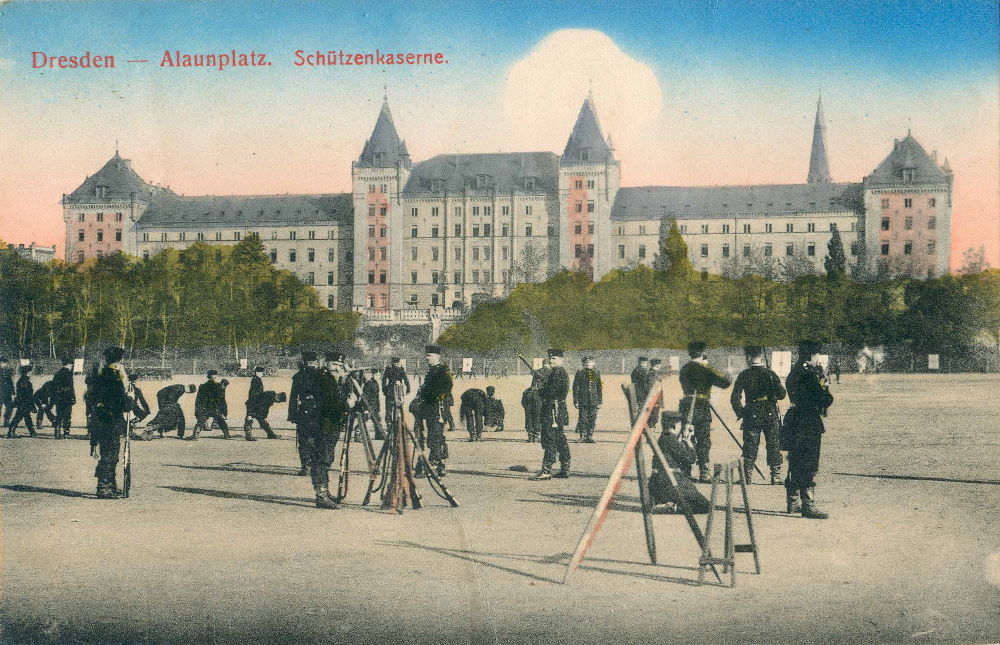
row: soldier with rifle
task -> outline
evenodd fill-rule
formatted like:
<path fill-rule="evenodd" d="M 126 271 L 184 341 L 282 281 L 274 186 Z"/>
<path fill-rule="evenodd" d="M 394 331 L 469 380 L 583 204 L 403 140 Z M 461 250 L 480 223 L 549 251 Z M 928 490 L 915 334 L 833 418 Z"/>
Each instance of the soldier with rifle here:
<path fill-rule="evenodd" d="M 749 366 L 737 375 L 731 396 L 731 403 L 736 417 L 742 420 L 744 472 L 746 483 L 750 483 L 751 473 L 755 466 L 762 432 L 766 441 L 767 463 L 770 468 L 770 484 L 776 485 L 781 483 L 781 466 L 783 462 L 780 452 L 779 435 L 780 420 L 777 407 L 777 401 L 785 399 L 786 392 L 778 375 L 765 365 L 764 348 L 760 346 L 748 346 L 744 348 Z"/>
<path fill-rule="evenodd" d="M 229 439 L 229 430 L 226 418 L 228 411 L 225 395 L 225 387 L 220 381 L 217 370 L 212 369 L 207 372 L 207 381 L 198 387 L 195 404 L 195 412 L 196 422 L 189 440 L 197 440 L 200 430 L 208 430 L 207 423 L 210 419 L 216 423 L 222 431 L 225 439 Z"/>
<path fill-rule="evenodd" d="M 92 408 L 90 424 L 90 436 L 91 454 L 99 453 L 99 460 L 95 470 L 97 481 L 96 495 L 100 499 L 115 499 L 121 497 L 122 493 L 117 486 L 116 473 L 122 438 L 126 436 L 127 430 L 126 414 L 131 410 L 133 402 L 128 395 L 129 383 L 124 367 L 119 364 L 125 352 L 121 347 L 111 347 L 104 351 L 104 366 L 97 375 L 92 378 Z"/>
<path fill-rule="evenodd" d="M 256 420 L 264 431 L 268 439 L 278 439 L 279 437 L 272 429 L 267 420 L 270 408 L 277 399 L 276 393 L 264 390 L 262 378 L 265 370 L 261 365 L 254 368 L 254 374 L 250 383 L 248 397 L 245 403 L 246 413 L 244 424 L 245 437 L 247 441 L 255 441 L 252 432 L 253 420 Z"/>
<path fill-rule="evenodd" d="M 3 412 L 3 425 L 8 426 L 12 412 L 15 389 L 13 378 L 14 370 L 8 366 L 8 358 L 0 356 L 0 408 Z"/>
<path fill-rule="evenodd" d="M 788 450 L 789 470 L 785 483 L 788 513 L 801 512 L 802 517 L 814 519 L 826 519 L 828 514 L 818 509 L 815 502 L 815 476 L 818 470 L 822 435 L 826 429 L 822 420 L 833 400 L 822 365 L 817 361 L 822 345 L 813 341 L 804 341 L 799 344 L 798 359 L 786 379 L 786 387 L 792 406 L 786 414 L 782 436 L 782 448 Z"/>
<path fill-rule="evenodd" d="M 552 368 L 539 392 L 542 400 L 542 442 L 544 451 L 541 471 L 532 477 L 533 480 L 549 480 L 554 477 L 565 478 L 569 477 L 571 457 L 568 443 L 565 436 L 564 430 L 569 421 L 566 400 L 569 390 L 568 374 L 562 365 L 563 351 L 559 349 L 550 349 L 548 353 Z M 560 464 L 560 471 L 553 476 L 551 469 L 558 457 Z"/>
<path fill-rule="evenodd" d="M 445 403 L 447 399 L 452 398 L 453 377 L 447 366 L 441 362 L 441 347 L 436 345 L 429 345 L 425 347 L 428 371 L 414 399 L 411 409 L 415 418 L 415 427 L 419 429 L 417 438 L 422 438 L 426 432 L 426 444 L 429 450 L 430 467 L 434 468 L 438 477 L 445 477 L 445 468 L 448 450 L 443 428 Z M 418 471 L 424 466 L 419 462 Z"/>
<path fill-rule="evenodd" d="M 329 469 L 333 460 L 335 441 L 333 428 L 329 422 L 330 388 L 334 381 L 333 377 L 319 370 L 316 352 L 307 351 L 302 354 L 303 366 L 292 378 L 288 409 L 288 418 L 296 427 L 300 459 L 309 469 L 315 494 L 315 507 L 323 509 L 338 509 L 339 504 L 329 491 Z"/>
<path fill-rule="evenodd" d="M 396 396 L 396 385 L 399 384 L 403 392 L 408 395 L 411 389 L 411 385 L 405 371 L 400 364 L 402 360 L 398 357 L 392 357 L 390 366 L 383 371 L 381 382 L 382 391 L 386 401 L 385 419 L 387 428 L 392 429 L 396 428 L 399 420 L 397 416 L 398 411 L 397 406 L 392 404 Z"/>
<path fill-rule="evenodd" d="M 711 427 L 712 415 L 710 402 L 712 387 L 728 388 L 731 383 L 728 377 L 708 363 L 705 353 L 706 343 L 699 341 L 688 343 L 688 352 L 691 360 L 681 368 L 679 376 L 684 396 L 680 405 L 680 411 L 683 418 L 690 419 L 694 427 L 694 439 L 698 462 L 700 482 L 710 482 L 709 467 L 709 459 L 711 444 Z"/>
<path fill-rule="evenodd" d="M 76 398 L 73 380 L 73 359 L 67 356 L 61 359 L 62 368 L 56 372 L 52 380 L 52 398 L 56 412 L 55 419 L 55 438 L 59 439 L 70 436 L 72 409 L 76 402 Z"/>
<path fill-rule="evenodd" d="M 572 391 L 574 407 L 578 409 L 578 422 L 577 429 L 580 441 L 586 443 L 594 443 L 593 434 L 595 430 L 597 414 L 602 404 L 602 381 L 600 372 L 595 369 L 595 360 L 589 356 L 585 356 L 582 362 L 583 368 L 577 371 L 574 378 Z"/>

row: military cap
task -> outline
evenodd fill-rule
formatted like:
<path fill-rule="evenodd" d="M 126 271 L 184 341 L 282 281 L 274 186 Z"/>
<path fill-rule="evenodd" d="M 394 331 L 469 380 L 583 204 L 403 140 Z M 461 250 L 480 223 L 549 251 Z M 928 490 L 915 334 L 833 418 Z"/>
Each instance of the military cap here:
<path fill-rule="evenodd" d="M 638 363 L 645 362 L 649 361 L 648 357 L 644 356 L 639 356 L 637 360 Z"/>
<path fill-rule="evenodd" d="M 656 366 L 654 365 L 659 365 L 662 363 L 662 359 L 655 358 L 650 360 L 651 365 Z"/>
<path fill-rule="evenodd" d="M 552 348 L 554 349 L 549 349 L 547 353 L 548 353 L 549 357 L 563 357 L 564 353 L 562 349 L 556 349 Z"/>
<path fill-rule="evenodd" d="M 705 342 L 701 341 L 693 341 L 688 343 L 687 350 L 690 356 L 693 357 L 697 356 L 703 353 L 707 346 Z"/>
<path fill-rule="evenodd" d="M 190 393 L 195 393 L 196 391 L 196 386 L 193 384 L 189 384 L 187 387 L 187 392 Z"/>
<path fill-rule="evenodd" d="M 343 362 L 345 357 L 343 353 L 339 352 L 325 352 L 325 360 L 328 362 Z"/>
<path fill-rule="evenodd" d="M 317 353 L 313 351 L 307 351 L 302 352 L 302 361 L 305 363 L 312 362 L 317 360 Z"/>
<path fill-rule="evenodd" d="M 399 357 L 392 357 L 391 359 L 391 363 L 394 364 L 398 364 L 401 362 L 401 358 Z"/>
<path fill-rule="evenodd" d="M 442 350 L 440 346 L 436 345 L 427 345 L 425 348 L 425 352 L 431 354 L 441 354 Z"/>
<path fill-rule="evenodd" d="M 209 370 L 208 369 L 207 376 L 209 377 L 213 376 L 218 375 L 218 371 L 213 369 Z"/>
<path fill-rule="evenodd" d="M 109 364 L 117 363 L 124 357 L 124 351 L 121 347 L 113 346 L 108 348 L 104 352 L 104 357 Z"/>
<path fill-rule="evenodd" d="M 254 373 L 261 373 L 265 372 L 265 368 L 262 366 L 255 366 L 254 371 Z"/>
<path fill-rule="evenodd" d="M 809 358 L 816 354 L 820 353 L 821 349 L 821 345 L 819 342 L 811 340 L 801 340 L 798 345 L 798 353 L 800 359 L 804 359 Z"/>
<path fill-rule="evenodd" d="M 64 365 L 72 365 L 74 361 L 74 359 L 70 357 L 66 356 L 64 356 L 61 360 L 61 364 Z"/>
<path fill-rule="evenodd" d="M 757 345 L 749 345 L 744 347 L 744 351 L 747 357 L 752 359 L 753 358 L 761 356 L 764 354 L 764 347 Z"/>
<path fill-rule="evenodd" d="M 23 375 L 31 374 L 30 373 L 32 369 L 30 365 L 20 366 L 20 373 Z"/>
<path fill-rule="evenodd" d="M 377 374 L 379 371 L 379 369 L 374 367 L 370 369 L 370 373 L 373 374 Z"/>

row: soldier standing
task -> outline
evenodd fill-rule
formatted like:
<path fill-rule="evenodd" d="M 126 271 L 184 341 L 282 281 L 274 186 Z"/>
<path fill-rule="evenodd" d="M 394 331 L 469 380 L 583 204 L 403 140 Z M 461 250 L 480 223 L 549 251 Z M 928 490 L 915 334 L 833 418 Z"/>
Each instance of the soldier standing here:
<path fill-rule="evenodd" d="M 301 461 L 306 461 L 310 469 L 317 508 L 328 509 L 340 508 L 338 502 L 329 492 L 329 467 L 333 460 L 334 446 L 330 425 L 326 423 L 325 407 L 328 402 L 327 393 L 332 378 L 319 370 L 316 352 L 307 351 L 302 354 L 303 366 L 293 377 L 289 399 L 289 420 L 296 425 L 297 439 Z"/>
<path fill-rule="evenodd" d="M 3 425 L 8 426 L 12 412 L 13 400 L 15 389 L 13 378 L 13 369 L 9 367 L 7 357 L 0 357 L 0 407 L 3 411 Z"/>
<path fill-rule="evenodd" d="M 469 435 L 469 442 L 480 441 L 482 435 L 487 396 L 483 390 L 476 388 L 471 388 L 462 393 L 460 400 L 460 417 L 464 424 Z"/>
<path fill-rule="evenodd" d="M 381 440 L 385 439 L 382 431 L 380 391 L 378 375 L 378 368 L 373 368 L 369 370 L 369 375 L 362 385 L 362 393 L 366 402 L 365 411 L 365 415 L 371 419 L 375 434 L 375 440 Z"/>
<path fill-rule="evenodd" d="M 62 367 L 52 378 L 53 396 L 56 411 L 55 428 L 55 438 L 59 439 L 70 436 L 70 431 L 72 408 L 76 401 L 75 391 L 73 381 L 73 359 L 65 356 L 62 360 Z"/>
<path fill-rule="evenodd" d="M 560 471 L 553 476 L 563 478 L 569 477 L 571 456 L 569 446 L 563 431 L 569 420 L 565 401 L 569 390 L 568 374 L 562 365 L 563 351 L 559 349 L 550 349 L 548 352 L 552 368 L 539 392 L 542 400 L 542 419 L 541 438 L 544 450 L 541 471 L 531 478 L 535 480 L 548 480 L 553 477 L 551 470 L 558 456 L 560 463 Z"/>
<path fill-rule="evenodd" d="M 504 429 L 505 409 L 502 401 L 494 395 L 496 390 L 494 386 L 487 386 L 486 391 L 487 400 L 484 415 L 484 425 L 495 428 L 494 432 L 502 432 Z"/>
<path fill-rule="evenodd" d="M 445 476 L 445 461 L 448 456 L 448 450 L 443 429 L 443 417 L 446 399 L 452 398 L 453 377 L 447 366 L 441 362 L 441 347 L 429 344 L 426 348 L 426 359 L 429 365 L 427 373 L 416 395 L 415 417 L 416 425 L 426 431 L 426 441 L 429 451 L 430 466 L 435 468 L 439 477 Z"/>
<path fill-rule="evenodd" d="M 637 360 L 637 366 L 631 371 L 631 380 L 636 399 L 640 409 L 644 406 L 646 400 L 652 387 L 652 378 L 649 359 L 644 356 L 639 356 Z"/>
<path fill-rule="evenodd" d="M 402 360 L 398 357 L 392 357 L 390 366 L 384 370 L 381 381 L 382 391 L 386 401 L 386 410 L 385 415 L 386 425 L 390 432 L 394 431 L 399 422 L 396 402 L 397 385 L 400 385 L 400 395 L 408 395 L 411 390 L 411 384 L 404 370 L 400 364 Z"/>
<path fill-rule="evenodd" d="M 20 371 L 20 376 L 15 386 L 13 405 L 15 411 L 8 426 L 7 438 L 18 438 L 16 428 L 21 419 L 24 420 L 30 436 L 37 436 L 31 416 L 35 410 L 34 391 L 30 378 L 31 366 L 21 366 Z"/>
<path fill-rule="evenodd" d="M 229 413 L 225 397 L 225 389 L 220 381 L 216 370 L 208 370 L 207 375 L 208 380 L 198 387 L 195 404 L 195 410 L 196 422 L 189 440 L 197 440 L 200 430 L 207 430 L 206 422 L 211 419 L 218 424 L 225 438 L 229 439 L 229 431 L 225 416 Z"/>
<path fill-rule="evenodd" d="M 589 356 L 584 356 L 582 363 L 584 367 L 575 374 L 572 391 L 574 407 L 578 408 L 578 422 L 577 429 L 580 441 L 586 443 L 594 443 L 592 436 L 595 429 L 598 411 L 602 403 L 602 381 L 600 372 L 595 369 L 595 360 Z"/>
<path fill-rule="evenodd" d="M 781 466 L 783 462 L 780 450 L 778 433 L 780 422 L 776 402 L 785 398 L 786 392 L 778 376 L 764 364 L 764 348 L 760 346 L 746 346 L 745 352 L 749 366 L 736 377 L 731 397 L 731 403 L 736 417 L 742 420 L 744 473 L 748 484 L 755 466 L 762 432 L 766 441 L 767 463 L 770 468 L 770 484 L 776 485 L 781 483 Z"/>
<path fill-rule="evenodd" d="M 792 406 L 786 416 L 785 436 L 789 445 L 782 447 L 788 449 L 789 471 L 785 482 L 787 501 L 787 512 L 792 513 L 801 511 L 802 517 L 814 519 L 826 519 L 828 514 L 818 509 L 815 503 L 815 476 L 818 470 L 822 435 L 825 430 L 822 418 L 833 401 L 824 371 L 817 359 L 821 347 L 818 342 L 804 341 L 799 345 L 798 360 L 786 379 L 786 386 Z"/>
<path fill-rule="evenodd" d="M 521 402 L 524 413 L 526 431 L 529 443 L 538 441 L 541 431 L 540 425 L 541 403 L 541 399 L 537 388 L 530 386 L 523 391 Z"/>
<path fill-rule="evenodd" d="M 681 402 L 680 411 L 684 419 L 690 418 L 694 428 L 694 438 L 699 469 L 699 482 L 711 482 L 708 468 L 711 443 L 711 387 L 728 388 L 731 383 L 728 377 L 708 363 L 705 353 L 706 343 L 699 341 L 688 343 L 688 352 L 691 360 L 681 368 L 679 376 L 684 396 Z"/>
<path fill-rule="evenodd" d="M 268 439 L 275 439 L 280 438 L 273 431 L 267 420 L 268 413 L 276 398 L 274 392 L 265 392 L 262 378 L 264 374 L 264 369 L 261 365 L 254 368 L 254 375 L 251 380 L 247 399 L 245 403 L 246 411 L 244 426 L 245 437 L 247 441 L 255 441 L 252 432 L 253 420 L 256 420 L 264 431 Z"/>
<path fill-rule="evenodd" d="M 95 470 L 97 481 L 96 495 L 100 499 L 114 499 L 121 496 L 116 481 L 116 470 L 119 459 L 121 440 L 127 430 L 125 416 L 134 403 L 128 396 L 128 385 L 125 370 L 119 363 L 125 353 L 121 347 L 111 347 L 104 351 L 105 364 L 98 374 L 92 378 L 92 410 L 90 422 L 90 441 L 92 455 L 95 448 L 99 451 L 99 460 Z"/>

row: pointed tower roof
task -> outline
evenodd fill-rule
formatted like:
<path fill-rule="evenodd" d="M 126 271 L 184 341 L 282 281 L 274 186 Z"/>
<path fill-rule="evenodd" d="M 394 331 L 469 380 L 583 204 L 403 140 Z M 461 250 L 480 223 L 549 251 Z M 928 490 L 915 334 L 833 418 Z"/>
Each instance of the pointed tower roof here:
<path fill-rule="evenodd" d="M 134 192 L 137 199 L 149 200 L 156 194 L 173 193 L 169 189 L 151 185 L 146 182 L 132 169 L 130 160 L 122 158 L 117 151 L 102 168 L 88 178 L 71 193 L 66 196 L 66 203 L 89 203 L 128 200 Z"/>
<path fill-rule="evenodd" d="M 607 162 L 614 161 L 613 151 L 603 135 L 596 113 L 592 96 L 588 95 L 583 104 L 560 161 L 561 165 L 567 165 L 575 163 Z"/>
<path fill-rule="evenodd" d="M 866 185 L 897 185 L 902 183 L 913 184 L 942 184 L 946 182 L 945 173 L 934 161 L 912 135 L 908 133 L 904 139 L 896 143 L 892 151 L 865 180 Z"/>
<path fill-rule="evenodd" d="M 366 142 L 357 163 L 358 167 L 383 168 L 396 166 L 397 162 L 402 162 L 404 167 L 409 168 L 411 163 L 405 144 L 400 138 L 395 127 L 387 99 L 384 98 L 382 106 L 371 136 Z"/>
<path fill-rule="evenodd" d="M 807 183 L 828 183 L 832 181 L 829 170 L 825 140 L 825 133 L 826 129 L 821 95 L 818 100 L 815 121 Z"/>

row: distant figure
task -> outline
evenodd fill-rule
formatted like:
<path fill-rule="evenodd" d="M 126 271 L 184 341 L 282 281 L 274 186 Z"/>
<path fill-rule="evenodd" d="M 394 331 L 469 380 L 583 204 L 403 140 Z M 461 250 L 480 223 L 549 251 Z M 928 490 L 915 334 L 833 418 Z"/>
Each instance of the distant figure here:
<path fill-rule="evenodd" d="M 131 410 L 133 427 L 148 417 L 151 412 L 149 404 L 145 398 L 142 390 L 138 384 L 140 377 L 138 373 L 132 372 L 127 372 L 130 388 L 128 393 L 133 400 L 133 405 Z"/>
<path fill-rule="evenodd" d="M 637 360 L 637 365 L 632 371 L 630 376 L 633 388 L 639 408 L 643 407 L 652 387 L 652 376 L 649 359 L 645 356 L 639 356 Z"/>
<path fill-rule="evenodd" d="M 250 441 L 255 441 L 252 432 L 253 421 L 256 420 L 269 439 L 278 439 L 279 437 L 272 429 L 267 420 L 270 408 L 277 399 L 276 393 L 264 390 L 263 377 L 265 370 L 261 365 L 254 368 L 254 375 L 251 380 L 247 399 L 245 403 L 246 413 L 244 424 L 245 440 Z"/>
<path fill-rule="evenodd" d="M 308 462 L 308 468 L 302 468 L 310 473 L 315 494 L 315 506 L 321 509 L 339 509 L 339 503 L 329 492 L 329 468 L 333 460 L 335 443 L 332 434 L 332 426 L 323 422 L 327 405 L 326 383 L 327 377 L 320 371 L 318 356 L 314 351 L 304 351 L 302 357 L 303 367 L 293 376 L 288 404 L 288 418 L 296 427 L 300 458 L 304 462 Z"/>
<path fill-rule="evenodd" d="M 835 378 L 837 384 L 841 383 L 840 382 L 841 372 L 841 368 L 837 357 L 832 357 L 831 364 L 831 371 Z"/>
<path fill-rule="evenodd" d="M 411 385 L 405 371 L 401 366 L 401 359 L 397 357 L 392 357 L 390 366 L 383 371 L 381 382 L 382 391 L 386 401 L 385 420 L 389 432 L 393 432 L 399 423 L 396 399 L 397 393 L 397 386 L 401 402 L 403 397 L 411 392 Z"/>
<path fill-rule="evenodd" d="M 381 409 L 379 375 L 378 369 L 372 368 L 362 386 L 362 394 L 366 402 L 365 414 L 371 421 L 373 427 L 376 440 L 384 440 L 385 436 L 382 429 L 381 416 Z"/>
<path fill-rule="evenodd" d="M 73 380 L 73 359 L 67 356 L 61 359 L 62 368 L 56 372 L 52 380 L 53 388 L 52 398 L 56 412 L 55 431 L 55 438 L 59 439 L 70 436 L 72 409 L 77 401 Z"/>
<path fill-rule="evenodd" d="M 9 425 L 9 421 L 12 413 L 15 388 L 13 377 L 14 371 L 10 368 L 6 357 L 0 357 L 0 408 L 3 412 L 3 426 Z"/>
<path fill-rule="evenodd" d="M 42 429 L 44 420 L 47 418 L 52 427 L 56 429 L 56 417 L 53 411 L 55 403 L 53 395 L 54 389 L 52 380 L 44 382 L 34 393 L 33 396 L 36 412 L 35 423 L 38 429 Z M 61 438 L 57 433 L 57 438 Z"/>
<path fill-rule="evenodd" d="M 20 377 L 16 383 L 13 404 L 15 412 L 8 426 L 7 438 L 17 438 L 16 429 L 19 422 L 23 419 L 31 437 L 37 436 L 31 416 L 36 409 L 33 386 L 30 379 L 31 366 L 21 366 L 20 371 Z"/>
<path fill-rule="evenodd" d="M 411 405 L 415 418 L 415 426 L 418 430 L 418 441 L 425 437 L 428 452 L 429 467 L 435 469 L 438 476 L 443 477 L 446 473 L 446 460 L 449 454 L 443 428 L 443 420 L 450 421 L 453 430 L 454 424 L 448 404 L 454 405 L 454 399 L 452 394 L 453 378 L 449 369 L 441 360 L 442 348 L 436 345 L 427 345 L 425 351 L 425 357 L 429 367 L 426 376 Z M 420 477 L 424 465 L 421 459 L 417 465 L 416 474 Z"/>
<path fill-rule="evenodd" d="M 495 432 L 502 432 L 504 428 L 505 410 L 503 402 L 495 396 L 496 388 L 493 386 L 487 386 L 486 391 L 487 400 L 484 415 L 484 425 L 493 428 Z"/>
<path fill-rule="evenodd" d="M 575 374 L 572 391 L 574 405 L 578 410 L 578 422 L 577 429 L 580 441 L 586 443 L 594 443 L 593 434 L 595 430 L 597 415 L 602 403 L 602 381 L 600 372 L 595 369 L 595 360 L 589 356 L 585 356 L 582 361 L 583 367 Z"/>
<path fill-rule="evenodd" d="M 484 421 L 484 414 L 487 403 L 487 395 L 483 390 L 476 388 L 471 388 L 462 393 L 460 400 L 460 408 L 459 413 L 469 435 L 469 442 L 481 441 Z"/>
<path fill-rule="evenodd" d="M 728 388 L 731 383 L 729 378 L 708 363 L 705 353 L 706 343 L 695 341 L 688 344 L 688 352 L 691 360 L 682 367 L 679 374 L 680 383 L 684 394 L 680 407 L 682 418 L 691 420 L 694 427 L 694 438 L 699 470 L 699 482 L 711 482 L 709 472 L 709 460 L 711 444 L 711 426 L 712 416 L 710 399 L 712 387 Z"/>
<path fill-rule="evenodd" d="M 200 430 L 207 430 L 206 422 L 210 419 L 218 424 L 225 438 L 229 439 L 229 429 L 226 420 L 228 409 L 225 397 L 225 389 L 220 382 L 217 370 L 208 370 L 207 376 L 208 380 L 199 386 L 196 398 L 195 407 L 196 422 L 189 440 L 197 440 Z"/>

